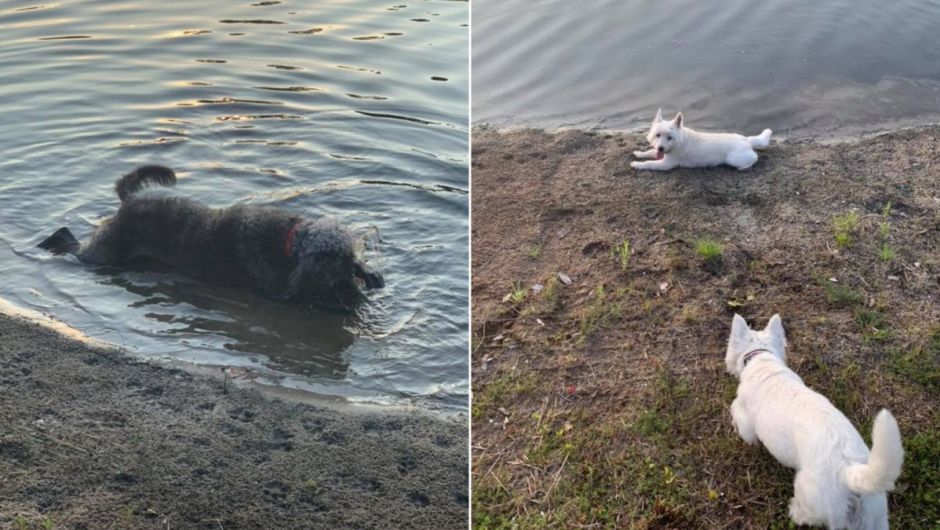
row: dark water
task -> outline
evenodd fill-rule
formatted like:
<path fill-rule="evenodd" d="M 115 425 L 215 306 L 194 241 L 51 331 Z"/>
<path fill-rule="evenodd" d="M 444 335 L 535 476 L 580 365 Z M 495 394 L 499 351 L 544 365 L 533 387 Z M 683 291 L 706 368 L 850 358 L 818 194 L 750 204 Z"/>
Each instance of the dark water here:
<path fill-rule="evenodd" d="M 659 107 L 670 113 L 682 109 L 690 126 L 756 134 L 766 126 L 793 137 L 853 134 L 900 126 L 940 121 L 940 7 L 938 0 L 797 0 L 793 1 L 641 0 L 626 2 L 614 0 L 567 1 L 475 0 L 473 6 L 473 121 L 499 125 L 568 126 L 620 129 L 645 128 Z"/>
<path fill-rule="evenodd" d="M 169 2 L 3 2 L 0 10 L 0 298 L 53 315 L 94 337 L 128 347 L 137 355 L 206 364 L 250 367 L 276 384 L 357 400 L 416 404 L 442 409 L 465 409 L 467 392 L 468 6 L 466 2 L 297 1 Z M 112 186 L 116 177 L 143 163 L 164 163 L 182 175 L 177 191 L 219 207 L 244 202 L 279 206 L 308 216 L 333 215 L 364 237 L 379 231 L 381 245 L 369 245 L 365 255 L 384 272 L 388 286 L 351 316 L 281 305 L 243 291 L 213 287 L 165 271 L 96 269 L 45 254 L 34 246 L 57 227 L 68 226 L 82 239 L 118 207 Z"/>

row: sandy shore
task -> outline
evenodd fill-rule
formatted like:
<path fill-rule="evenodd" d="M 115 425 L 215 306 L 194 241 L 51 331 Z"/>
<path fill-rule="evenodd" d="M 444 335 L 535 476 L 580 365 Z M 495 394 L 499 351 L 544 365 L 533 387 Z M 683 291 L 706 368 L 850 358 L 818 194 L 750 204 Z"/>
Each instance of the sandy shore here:
<path fill-rule="evenodd" d="M 258 392 L 180 370 L 136 362 L 115 351 L 78 342 L 21 318 L 0 315 L 0 528 L 225 528 L 466 528 L 468 498 L 465 419 L 448 420 L 416 413 L 319 406 L 267 398 Z"/>
<path fill-rule="evenodd" d="M 870 441 L 871 422 L 880 407 L 888 407 L 898 419 L 906 451 L 904 469 L 889 500 L 892 528 L 938 528 L 940 514 L 940 327 L 940 127 L 928 127 L 839 142 L 774 141 L 752 169 L 680 169 L 664 173 L 631 169 L 632 150 L 647 148 L 642 135 L 579 131 L 503 130 L 481 127 L 474 130 L 472 219 L 473 519 L 477 529 L 520 527 L 674 529 L 678 528 L 741 529 L 785 528 L 794 475 L 760 447 L 749 447 L 735 435 L 728 410 L 737 386 L 722 362 L 734 312 L 762 328 L 773 313 L 781 313 L 789 342 L 788 364 L 813 388 L 828 396 Z"/>

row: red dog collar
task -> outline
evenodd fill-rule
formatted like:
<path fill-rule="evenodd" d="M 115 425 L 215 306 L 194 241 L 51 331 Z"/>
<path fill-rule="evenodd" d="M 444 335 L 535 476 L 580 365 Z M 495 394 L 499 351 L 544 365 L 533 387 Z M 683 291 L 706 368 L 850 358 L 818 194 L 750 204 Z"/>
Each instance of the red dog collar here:
<path fill-rule="evenodd" d="M 286 257 L 291 257 L 294 240 L 298 229 L 302 221 L 298 221 L 294 224 L 293 224 L 287 233 L 285 238 L 284 249 L 284 253 Z"/>
<path fill-rule="evenodd" d="M 745 354 L 743 360 L 743 365 L 746 366 L 749 361 L 754 357 L 760 353 L 766 352 L 772 354 L 771 350 L 763 349 L 755 349 Z"/>

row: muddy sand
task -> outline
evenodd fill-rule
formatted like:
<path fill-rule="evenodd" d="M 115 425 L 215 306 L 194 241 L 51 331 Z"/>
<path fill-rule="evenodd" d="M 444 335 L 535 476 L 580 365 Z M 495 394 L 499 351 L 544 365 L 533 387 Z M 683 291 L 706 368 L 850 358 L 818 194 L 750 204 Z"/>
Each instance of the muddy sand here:
<path fill-rule="evenodd" d="M 780 313 L 789 339 L 788 363 L 808 384 L 830 398 L 869 441 L 872 421 L 879 408 L 888 407 L 899 421 L 906 450 L 904 469 L 889 500 L 892 528 L 940 528 L 940 250 L 940 126 L 838 142 L 774 141 L 752 169 L 680 169 L 664 173 L 630 169 L 631 151 L 647 147 L 641 135 L 577 131 L 501 130 L 478 126 L 473 141 L 472 257 L 473 393 L 472 418 L 473 523 L 476 528 L 675 528 L 744 529 L 786 528 L 794 472 L 780 465 L 763 448 L 746 446 L 734 433 L 728 410 L 738 382 L 725 372 L 723 360 L 732 316 L 736 311 L 760 329 L 774 313 Z"/>
<path fill-rule="evenodd" d="M 257 390 L 171 368 L 133 361 L 119 352 L 75 341 L 24 319 L 0 315 L 0 528 L 44 528 L 95 529 L 104 528 L 217 529 L 252 528 L 465 528 L 468 510 L 466 428 L 464 418 L 443 419 L 419 413 L 305 404 L 267 397 Z"/>

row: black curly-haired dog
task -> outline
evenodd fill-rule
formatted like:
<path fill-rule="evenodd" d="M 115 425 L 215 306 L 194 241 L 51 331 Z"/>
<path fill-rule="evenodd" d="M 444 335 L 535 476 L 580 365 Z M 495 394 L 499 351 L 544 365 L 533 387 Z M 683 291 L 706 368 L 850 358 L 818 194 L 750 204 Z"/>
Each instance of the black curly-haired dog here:
<path fill-rule="evenodd" d="M 333 219 L 307 219 L 281 209 L 251 205 L 240 205 L 224 208 L 212 208 L 188 198 L 167 193 L 153 188 L 175 186 L 175 173 L 167 167 L 148 165 L 139 168 L 117 180 L 116 191 L 122 203 L 118 212 L 103 222 L 85 244 L 80 244 L 67 228 L 61 228 L 37 246 L 56 254 L 71 253 L 84 263 L 119 266 L 140 258 L 146 258 L 169 266 L 187 275 L 222 285 L 256 288 L 271 298 L 347 309 L 363 297 L 359 281 L 368 289 L 384 287 L 383 276 L 357 258 L 355 240 L 350 232 Z"/>

